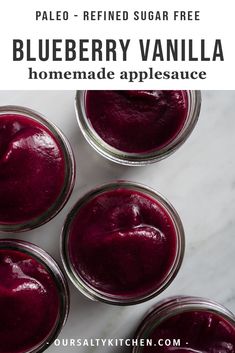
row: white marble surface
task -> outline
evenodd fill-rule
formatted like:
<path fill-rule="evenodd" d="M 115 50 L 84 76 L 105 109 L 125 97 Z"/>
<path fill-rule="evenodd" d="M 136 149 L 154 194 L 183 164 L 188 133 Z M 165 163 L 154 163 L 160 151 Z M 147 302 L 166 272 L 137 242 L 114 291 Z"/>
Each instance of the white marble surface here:
<path fill-rule="evenodd" d="M 53 220 L 39 229 L 19 235 L 11 235 L 7 237 L 21 238 L 35 243 L 47 250 L 60 262 L 59 251 L 59 238 L 63 222 L 68 211 L 80 195 L 96 185 L 110 180 L 122 178 L 145 183 L 163 193 L 175 206 L 182 218 L 186 234 L 186 252 L 182 268 L 173 283 L 158 297 L 146 303 L 130 307 L 115 307 L 90 301 L 83 296 L 71 286 L 71 309 L 68 321 L 59 338 L 100 337 L 104 338 L 131 337 L 144 312 L 160 299 L 170 295 L 185 294 L 204 296 L 217 300 L 235 312 L 235 156 L 235 116 L 234 111 L 235 91 L 204 91 L 201 115 L 197 127 L 186 143 L 173 155 L 160 163 L 145 167 L 123 167 L 107 161 L 93 150 L 82 137 L 76 122 L 74 107 L 74 91 L 0 91 L 0 105 L 13 104 L 27 106 L 39 111 L 61 128 L 71 143 L 74 150 L 77 164 L 77 180 L 73 194 L 63 211 Z M 123 348 L 95 348 L 61 347 L 50 346 L 48 353 L 64 353 L 69 352 L 85 353 L 128 352 Z"/>

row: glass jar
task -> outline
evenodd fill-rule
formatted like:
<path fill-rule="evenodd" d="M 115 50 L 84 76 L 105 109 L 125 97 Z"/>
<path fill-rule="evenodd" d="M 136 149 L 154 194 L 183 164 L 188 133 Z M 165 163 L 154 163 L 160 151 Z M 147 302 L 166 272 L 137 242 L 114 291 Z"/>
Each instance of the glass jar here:
<path fill-rule="evenodd" d="M 135 337 L 137 344 L 133 345 L 132 353 L 169 352 L 176 350 L 181 352 L 219 352 L 217 353 L 234 352 L 235 342 L 235 317 L 230 311 L 220 304 L 211 300 L 198 297 L 186 296 L 177 296 L 162 300 L 158 303 L 149 311 L 144 319 L 139 326 L 136 332 Z"/>
<path fill-rule="evenodd" d="M 64 206 L 69 198 L 74 186 L 75 176 L 75 163 L 73 153 L 68 141 L 60 130 L 52 123 L 48 121 L 40 114 L 30 109 L 17 106 L 4 106 L 0 108 L 0 225 L 0 232 L 17 232 L 29 230 L 38 227 L 52 219 Z"/>
<path fill-rule="evenodd" d="M 69 308 L 69 291 L 67 282 L 60 268 L 54 259 L 47 253 L 36 245 L 24 241 L 9 239 L 0 239 L 0 271 L 1 275 L 0 298 L 1 323 L 0 328 L 0 352 L 11 351 L 17 353 L 37 353 L 42 352 L 48 348 L 54 341 L 59 334 L 67 319 Z"/>
<path fill-rule="evenodd" d="M 183 226 L 179 216 L 174 208 L 164 197 L 154 190 L 144 185 L 126 181 L 117 181 L 96 188 L 83 196 L 72 209 L 68 215 L 63 228 L 61 240 L 61 256 L 66 271 L 73 284 L 85 295 L 93 300 L 98 300 L 109 304 L 120 305 L 130 305 L 146 301 L 158 295 L 170 284 L 178 272 L 181 265 L 184 253 L 185 243 Z"/>
<path fill-rule="evenodd" d="M 86 106 L 86 96 L 88 91 L 77 91 L 76 94 L 75 105 L 78 123 L 83 134 L 86 139 L 93 148 L 103 156 L 112 161 L 120 164 L 132 166 L 138 166 L 145 165 L 159 161 L 169 156 L 185 142 L 193 130 L 198 120 L 201 104 L 201 95 L 200 91 L 187 90 L 189 91 L 181 91 L 186 93 L 187 97 L 187 108 L 186 117 L 183 125 L 175 136 L 169 142 L 154 150 L 139 153 L 133 152 L 124 152 L 112 146 L 103 140 L 94 129 L 87 115 Z"/>

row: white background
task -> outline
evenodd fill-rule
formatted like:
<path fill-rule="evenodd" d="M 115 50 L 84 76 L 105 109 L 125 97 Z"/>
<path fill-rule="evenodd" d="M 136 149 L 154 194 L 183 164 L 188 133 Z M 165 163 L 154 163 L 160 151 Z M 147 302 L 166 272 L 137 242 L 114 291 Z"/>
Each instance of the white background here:
<path fill-rule="evenodd" d="M 235 89 L 235 83 L 234 60 L 235 56 L 234 35 L 234 0 L 212 1 L 199 0 L 195 1 L 181 0 L 176 1 L 168 0 L 157 2 L 152 0 L 135 2 L 119 0 L 114 2 L 106 0 L 92 1 L 93 0 L 79 1 L 72 0 L 66 1 L 59 0 L 55 1 L 43 0 L 39 1 L 25 0 L 17 1 L 9 0 L 0 2 L 0 48 L 1 52 L 0 61 L 0 89 L 100 89 L 107 88 L 111 89 L 140 88 L 155 89 L 159 87 L 166 89 Z M 122 63 L 121 61 L 107 63 L 93 62 L 50 62 L 42 62 L 32 63 L 12 61 L 12 38 L 36 40 L 40 38 L 64 38 L 80 39 L 131 38 L 132 41 L 127 62 Z M 143 84 L 133 84 L 118 80 L 112 81 L 105 80 L 101 81 L 47 80 L 28 81 L 28 69 L 29 65 L 39 71 L 50 70 L 97 70 L 104 65 L 109 70 L 144 70 L 151 66 L 155 69 L 160 71 L 171 70 L 206 70 L 209 77 L 205 80 L 181 81 L 173 80 L 147 81 Z M 224 62 L 156 62 L 141 62 L 136 41 L 140 38 L 149 38 L 153 40 L 157 38 L 186 39 L 193 38 L 196 44 L 202 37 L 207 41 L 209 54 L 216 37 L 222 40 L 225 58 Z M 135 10 L 167 10 L 171 12 L 175 10 L 200 10 L 200 22 L 175 22 L 171 21 L 161 22 L 156 21 L 142 22 L 136 22 L 131 20 L 124 22 L 84 22 L 71 16 L 71 20 L 66 22 L 47 21 L 35 22 L 35 10 L 47 11 L 66 10 L 71 14 L 80 13 L 84 10 L 127 10 L 131 13 Z"/>
<path fill-rule="evenodd" d="M 235 161 L 234 157 L 235 145 L 235 124 L 234 113 L 235 91 L 203 91 L 202 111 L 196 128 L 185 144 L 173 155 L 161 162 L 145 167 L 124 167 L 110 162 L 97 154 L 82 137 L 77 124 L 74 109 L 74 100 L 75 92 L 69 91 L 11 91 L 0 91 L 0 105 L 15 104 L 27 106 L 40 112 L 62 129 L 72 145 L 77 163 L 77 177 L 74 191 L 66 207 L 49 223 L 37 229 L 20 235 L 11 234 L 7 237 L 19 238 L 33 242 L 47 250 L 61 263 L 59 253 L 59 238 L 66 215 L 71 207 L 83 193 L 102 183 L 117 179 L 125 179 L 143 183 L 158 190 L 170 200 L 178 211 L 182 219 L 186 235 L 186 251 L 183 265 L 173 283 L 159 297 L 140 305 L 129 307 L 115 307 L 88 300 L 71 285 L 71 310 L 67 324 L 59 338 L 70 338 L 89 337 L 102 338 L 131 337 L 146 310 L 159 300 L 170 295 L 186 294 L 202 296 L 217 300 L 235 312 L 235 283 L 234 279 L 235 257 L 235 216 Z M 127 353 L 128 349 L 118 348 L 87 348 L 57 347 L 51 346 L 47 353 Z"/>

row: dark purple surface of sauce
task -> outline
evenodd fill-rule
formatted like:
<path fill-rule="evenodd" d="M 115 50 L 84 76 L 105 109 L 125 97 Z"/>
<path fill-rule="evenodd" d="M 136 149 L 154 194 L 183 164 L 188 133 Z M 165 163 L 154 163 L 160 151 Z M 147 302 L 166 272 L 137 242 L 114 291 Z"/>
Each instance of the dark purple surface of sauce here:
<path fill-rule="evenodd" d="M 169 347 L 156 345 L 155 347 L 146 347 L 143 349 L 143 353 L 220 353 L 235 353 L 235 329 L 234 325 L 219 315 L 209 311 L 190 311 L 179 314 L 167 319 L 154 329 L 153 333 L 149 337 L 156 343 L 161 339 L 169 339 L 173 342 L 173 339 L 180 339 L 180 347 L 173 346 L 173 344 Z"/>
<path fill-rule="evenodd" d="M 88 119 L 96 132 L 107 144 L 121 151 L 129 153 L 145 153 L 158 150 L 172 142 L 182 129 L 185 123 L 187 117 L 188 103 L 187 92 L 178 90 L 170 91 L 104 91 L 87 91 L 85 99 L 85 108 Z"/>
<path fill-rule="evenodd" d="M 41 343 L 50 333 L 54 327 L 59 313 L 59 299 L 56 284 L 46 268 L 36 260 L 30 256 L 20 251 L 2 249 L 0 252 L 0 344 L 0 353 L 22 353 L 31 349 Z"/>
<path fill-rule="evenodd" d="M 29 221 L 39 216 L 48 210 L 58 198 L 63 188 L 65 177 L 65 162 L 63 152 L 57 140 L 47 128 L 40 123 L 23 115 L 13 114 L 0 115 L 0 224 L 14 224 Z"/>
<path fill-rule="evenodd" d="M 164 208 L 156 201 L 146 194 L 132 190 L 122 188 L 101 193 L 86 203 L 80 208 L 71 225 L 69 240 L 69 253 L 72 264 L 78 274 L 90 285 L 99 291 L 113 295 L 131 297 L 148 294 L 158 289 L 165 279 L 175 260 L 177 241 L 175 228 L 172 220 Z"/>

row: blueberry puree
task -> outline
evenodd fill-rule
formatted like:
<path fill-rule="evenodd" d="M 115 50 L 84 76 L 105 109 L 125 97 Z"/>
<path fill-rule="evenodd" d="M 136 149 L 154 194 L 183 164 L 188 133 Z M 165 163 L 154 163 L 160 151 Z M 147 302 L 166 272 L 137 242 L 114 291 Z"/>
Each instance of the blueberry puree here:
<path fill-rule="evenodd" d="M 124 188 L 118 188 L 114 190 L 102 192 L 88 201 L 80 208 L 72 221 L 69 238 L 69 253 L 74 270 L 91 286 L 104 293 L 129 297 L 148 294 L 158 289 L 168 274 L 175 260 L 177 244 L 176 231 L 172 220 L 167 212 L 159 203 L 149 196 L 141 192 Z"/>
<path fill-rule="evenodd" d="M 173 339 L 180 339 L 180 347 L 167 346 L 145 347 L 142 352 L 145 353 L 193 353 L 235 353 L 235 329 L 234 325 L 219 315 L 209 311 L 188 311 L 174 316 L 163 321 L 154 331 L 150 336 L 154 342 L 158 342 L 159 339 L 169 339 L 173 342 Z"/>
<path fill-rule="evenodd" d="M 53 329 L 59 313 L 59 297 L 55 282 L 45 267 L 36 260 L 25 253 L 16 250 L 2 249 L 0 252 L 0 279 L 1 277 L 0 287 L 0 353 L 23 353 L 35 347 L 43 341 Z"/>
<path fill-rule="evenodd" d="M 12 113 L 0 115 L 0 224 L 11 224 L 22 223 L 33 219 L 39 216 L 48 210 L 58 198 L 63 188 L 65 177 L 65 162 L 63 152 L 58 142 L 51 132 L 45 126 L 29 117 Z"/>
<path fill-rule="evenodd" d="M 87 91 L 85 105 L 87 117 L 97 134 L 109 145 L 121 151 L 129 153 L 145 153 L 158 150 L 167 145 L 177 136 L 183 127 L 187 117 L 188 104 L 187 91 L 172 91 Z"/>

